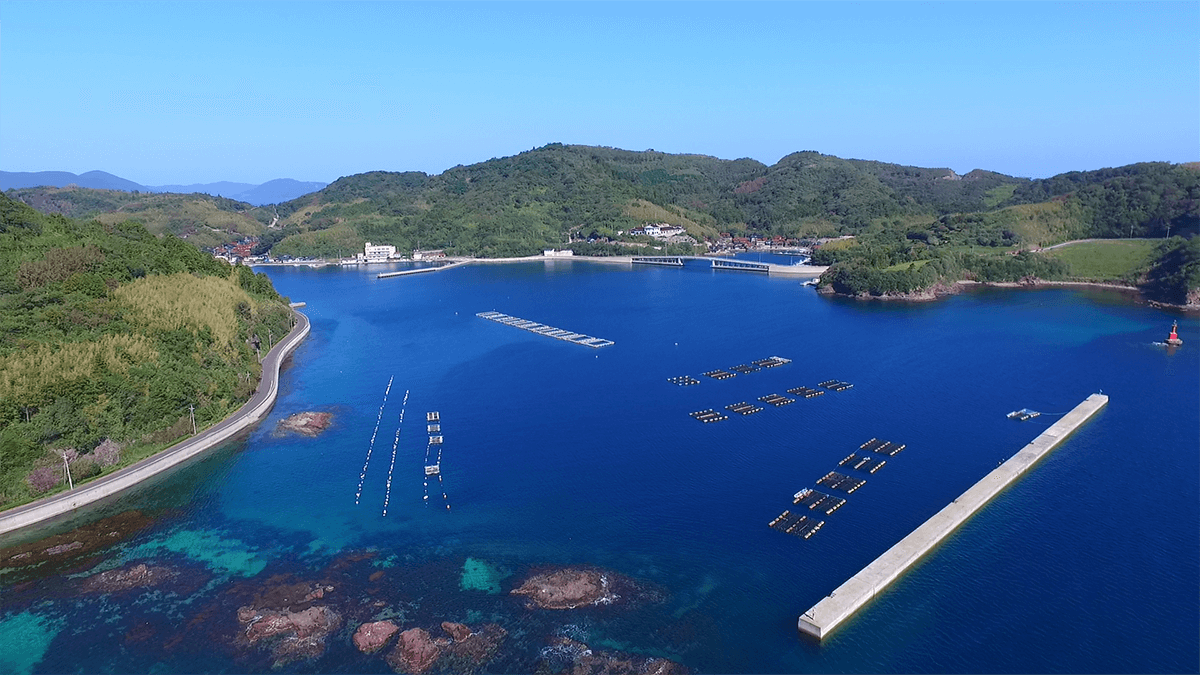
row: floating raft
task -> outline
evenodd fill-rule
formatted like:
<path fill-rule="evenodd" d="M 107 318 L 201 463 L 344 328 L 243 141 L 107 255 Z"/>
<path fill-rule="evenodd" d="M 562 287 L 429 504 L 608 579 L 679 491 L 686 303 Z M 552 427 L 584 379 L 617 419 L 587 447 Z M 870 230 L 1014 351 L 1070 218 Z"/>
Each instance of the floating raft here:
<path fill-rule="evenodd" d="M 793 388 L 787 390 L 788 393 L 803 398 L 812 398 L 824 395 L 826 393 L 821 390 L 802 386 Z"/>
<path fill-rule="evenodd" d="M 741 402 L 725 406 L 726 409 L 739 414 L 744 415 L 754 414 L 762 411 L 763 407 L 755 406 L 746 402 Z"/>
<path fill-rule="evenodd" d="M 772 356 L 764 359 L 753 361 L 753 365 L 763 368 L 772 368 L 784 365 L 791 362 L 792 360 L 776 356 Z"/>
<path fill-rule="evenodd" d="M 798 492 L 794 496 L 793 503 L 800 505 L 805 506 L 811 510 L 816 510 L 824 513 L 829 516 L 847 502 L 844 498 L 832 496 L 810 488 L 805 488 Z"/>
<path fill-rule="evenodd" d="M 907 447 L 905 444 L 899 444 L 879 439 L 873 438 L 860 446 L 861 449 L 889 456 L 894 456 Z"/>
<path fill-rule="evenodd" d="M 441 431 L 440 424 L 427 424 L 427 432 L 430 434 L 439 434 Z"/>
<path fill-rule="evenodd" d="M 440 412 L 428 412 L 426 418 L 427 416 L 427 422 L 433 423 L 434 422 L 440 422 Z"/>
<path fill-rule="evenodd" d="M 737 373 L 744 374 L 749 374 L 761 370 L 761 368 L 754 366 L 742 364 L 730 368 L 729 370 Z"/>
<path fill-rule="evenodd" d="M 1027 408 L 1022 408 L 1022 409 L 1010 412 L 1006 416 L 1011 419 L 1016 419 L 1019 421 L 1025 421 L 1040 416 L 1041 413 Z"/>
<path fill-rule="evenodd" d="M 849 494 L 860 488 L 866 481 L 862 479 L 855 478 L 831 471 L 823 477 L 817 481 L 817 484 L 823 486 L 843 491 Z"/>
<path fill-rule="evenodd" d="M 735 377 L 737 375 L 720 369 L 706 372 L 701 374 L 707 377 L 718 380 L 723 380 Z"/>
<path fill-rule="evenodd" d="M 722 421 L 728 419 L 728 416 L 710 409 L 690 413 L 690 416 L 705 423 L 710 423 Z"/>
<path fill-rule="evenodd" d="M 690 386 L 700 384 L 700 381 L 688 375 L 684 375 L 682 376 L 667 378 L 667 381 L 678 386 Z"/>
<path fill-rule="evenodd" d="M 850 468 L 868 473 L 873 474 L 886 464 L 886 460 L 865 454 L 853 453 L 840 462 L 838 466 L 850 466 Z"/>
<path fill-rule="evenodd" d="M 779 407 L 793 403 L 795 399 L 791 399 L 774 393 L 765 396 L 759 397 L 760 401 Z"/>
<path fill-rule="evenodd" d="M 817 384 L 818 386 L 829 390 L 841 392 L 853 388 L 854 385 L 850 383 L 838 380 L 828 380 Z"/>
<path fill-rule="evenodd" d="M 613 341 L 572 332 L 532 321 L 511 316 L 495 311 L 477 313 L 475 316 L 518 328 L 549 337 L 594 348 L 598 348 L 613 345 Z"/>
<path fill-rule="evenodd" d="M 800 538 L 807 539 L 823 526 L 824 522 L 806 515 L 793 514 L 786 510 L 768 524 L 771 528 Z"/>

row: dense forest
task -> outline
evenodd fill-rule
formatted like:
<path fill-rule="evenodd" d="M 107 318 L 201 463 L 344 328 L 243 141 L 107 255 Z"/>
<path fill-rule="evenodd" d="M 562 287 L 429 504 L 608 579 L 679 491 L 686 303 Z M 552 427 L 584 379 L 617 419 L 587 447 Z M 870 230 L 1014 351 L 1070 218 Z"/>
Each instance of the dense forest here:
<path fill-rule="evenodd" d="M 260 374 L 256 348 L 289 332 L 293 314 L 265 275 L 219 261 L 173 235 L 155 237 L 137 222 L 110 224 L 46 215 L 0 194 L 0 508 L 18 504 L 60 487 L 65 456 L 77 481 L 135 461 L 192 431 L 191 406 L 199 429 L 225 418 L 253 394 Z"/>

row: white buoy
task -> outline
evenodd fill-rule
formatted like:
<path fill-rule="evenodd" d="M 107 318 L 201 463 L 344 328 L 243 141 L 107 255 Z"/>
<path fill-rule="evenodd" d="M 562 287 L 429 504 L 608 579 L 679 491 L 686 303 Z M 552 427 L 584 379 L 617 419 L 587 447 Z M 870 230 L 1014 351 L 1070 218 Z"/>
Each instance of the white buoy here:
<path fill-rule="evenodd" d="M 395 436 L 392 453 L 391 462 L 388 473 L 385 492 L 385 499 L 382 514 L 386 518 L 388 505 L 390 500 L 390 492 L 398 443 L 401 433 L 405 408 L 409 392 L 406 389 L 401 411 L 399 415 L 399 421 Z"/>

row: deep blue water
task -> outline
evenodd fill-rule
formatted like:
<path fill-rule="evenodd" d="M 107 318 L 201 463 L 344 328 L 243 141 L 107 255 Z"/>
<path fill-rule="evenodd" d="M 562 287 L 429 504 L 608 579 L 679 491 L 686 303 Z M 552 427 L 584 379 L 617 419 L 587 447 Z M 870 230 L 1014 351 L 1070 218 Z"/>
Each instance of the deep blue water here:
<path fill-rule="evenodd" d="M 99 599 L 73 596 L 59 569 L 41 570 L 44 594 L 0 595 L 0 639 L 35 645 L 7 658 L 9 668 L 44 672 L 237 671 L 264 667 L 203 646 L 209 632 L 183 629 L 187 621 L 234 624 L 219 600 L 233 584 L 257 583 L 275 573 L 315 574 L 348 552 L 369 549 L 405 576 L 410 625 L 493 619 L 511 631 L 498 671 L 530 671 L 551 634 L 573 634 L 594 647 L 672 658 L 699 672 L 1195 672 L 1200 661 L 1200 323 L 1105 292 L 1072 290 L 980 290 L 928 304 L 869 303 L 821 298 L 797 281 L 746 273 L 558 261 L 462 267 L 448 272 L 378 280 L 379 269 L 268 268 L 279 292 L 306 303 L 313 330 L 283 373 L 281 396 L 270 417 L 245 439 L 97 512 L 165 509 L 153 528 L 111 548 L 93 571 L 137 561 L 167 561 L 212 576 L 189 595 L 152 592 Z M 830 639 L 817 645 L 797 637 L 796 617 L 1093 392 L 1111 395 L 1107 408 Z M 527 610 L 509 596 L 459 588 L 459 574 L 468 556 L 507 573 L 502 590 L 513 588 L 532 567 L 568 564 L 598 565 L 658 586 L 667 599 L 644 607 L 547 612 Z M 806 488 L 873 436 L 907 444 L 807 541 L 765 527 Z M 837 378 L 855 388 L 703 425 L 687 414 Z M 615 341 L 601 350 L 574 345 L 477 318 L 488 309 Z M 349 644 L 349 626 L 320 660 L 287 666 L 298 671 L 386 672 L 382 658 L 359 656 Z M 435 482 L 424 504 L 425 412 L 441 412 L 445 503 Z M 334 427 L 316 439 L 272 434 L 279 418 L 312 408 L 334 412 Z M 718 382 L 700 374 L 776 355 L 792 363 Z M 410 391 L 385 518 L 381 510 L 403 391 Z M 394 379 L 358 505 L 354 495 L 389 377 Z M 1176 317 L 1186 345 L 1170 352 L 1156 344 Z M 143 622 L 158 626 L 152 639 L 131 642 L 129 630 Z M 1047 413 L 1022 424 L 1004 416 L 1021 406 Z M 690 374 L 702 384 L 681 388 L 665 380 Z"/>

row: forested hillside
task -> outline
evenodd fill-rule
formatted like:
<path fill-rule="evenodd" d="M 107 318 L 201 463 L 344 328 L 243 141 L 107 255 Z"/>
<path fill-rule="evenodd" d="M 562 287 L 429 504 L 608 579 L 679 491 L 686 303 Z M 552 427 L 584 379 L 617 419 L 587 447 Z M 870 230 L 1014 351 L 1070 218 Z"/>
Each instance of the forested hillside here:
<path fill-rule="evenodd" d="M 265 275 L 222 263 L 175 236 L 156 237 L 136 223 L 107 224 L 39 213 L 0 194 L 0 509 L 55 490 L 62 480 L 64 453 L 77 481 L 141 458 L 192 431 L 189 406 L 194 406 L 196 425 L 202 428 L 227 416 L 254 393 L 260 372 L 254 340 L 265 350 L 268 334 L 277 339 L 289 331 L 292 313 Z"/>
<path fill-rule="evenodd" d="M 256 207 L 246 203 L 204 194 L 173 194 L 90 189 L 74 187 L 34 187 L 8 190 L 6 194 L 11 198 L 29 205 L 42 213 L 63 215 L 73 218 L 96 219 L 104 223 L 113 224 L 129 221 L 138 222 L 154 234 L 169 233 L 187 240 L 198 247 L 208 247 L 239 240 L 246 236 L 259 236 L 275 219 L 275 211 L 270 207 Z"/>
<path fill-rule="evenodd" d="M 608 255 L 637 251 L 630 246 L 660 244 L 628 235 L 632 228 L 654 221 L 680 225 L 701 244 L 724 233 L 813 239 L 853 234 L 852 244 L 821 249 L 814 261 L 837 266 L 825 281 L 870 294 L 904 292 L 959 278 L 1010 280 L 1033 276 L 1072 277 L 1070 263 L 1023 253 L 1076 238 L 1194 238 L 1200 228 L 1200 165 L 1145 163 L 1030 180 L 977 169 L 961 176 L 952 171 L 839 158 L 810 151 L 792 153 L 771 166 L 749 159 L 727 160 L 706 156 L 552 144 L 513 156 L 450 169 L 440 174 L 372 172 L 342 178 L 322 190 L 265 211 L 227 200 L 133 201 L 105 191 L 15 192 L 15 196 L 43 210 L 97 215 L 105 223 L 137 218 L 155 232 L 170 231 L 198 245 L 233 232 L 262 234 L 256 253 L 337 258 L 359 252 L 366 241 L 395 245 L 398 250 L 443 249 L 450 255 L 497 257 L 537 254 L 542 248 L 571 246 L 579 254 Z M 688 244 L 663 245 L 663 252 L 693 253 Z"/>

